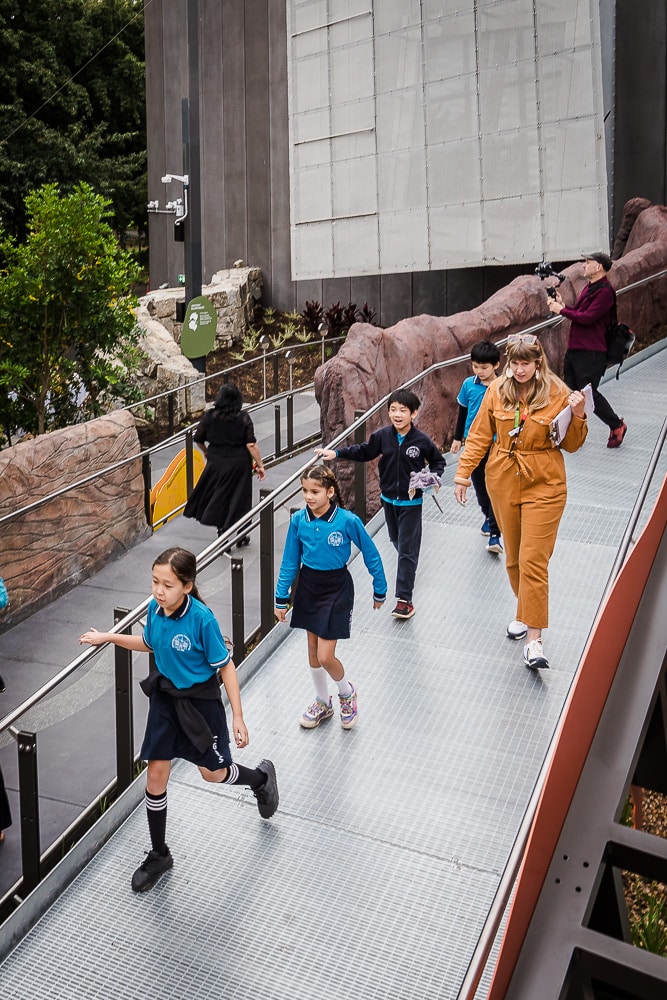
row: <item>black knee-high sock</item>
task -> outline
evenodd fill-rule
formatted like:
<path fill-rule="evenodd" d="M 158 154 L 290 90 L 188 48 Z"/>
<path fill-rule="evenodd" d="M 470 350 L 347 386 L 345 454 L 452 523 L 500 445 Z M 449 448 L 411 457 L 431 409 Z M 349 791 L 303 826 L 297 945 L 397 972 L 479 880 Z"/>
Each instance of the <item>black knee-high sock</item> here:
<path fill-rule="evenodd" d="M 167 850 L 165 841 L 167 812 L 167 794 L 166 789 L 163 794 L 153 795 L 146 790 L 145 799 L 149 831 L 152 848 L 160 854 L 165 855 Z"/>
<path fill-rule="evenodd" d="M 258 769 L 251 769 L 235 763 L 232 763 L 228 768 L 228 772 L 227 776 L 222 783 L 248 785 L 254 792 L 263 786 L 267 779 L 266 774 Z"/>

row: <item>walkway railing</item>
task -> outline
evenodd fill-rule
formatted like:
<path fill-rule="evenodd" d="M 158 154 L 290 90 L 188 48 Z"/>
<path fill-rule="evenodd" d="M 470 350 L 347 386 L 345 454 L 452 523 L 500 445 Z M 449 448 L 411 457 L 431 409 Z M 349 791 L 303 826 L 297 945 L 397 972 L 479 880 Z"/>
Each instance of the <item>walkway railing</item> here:
<path fill-rule="evenodd" d="M 40 854 L 38 789 L 37 782 L 37 733 L 16 729 L 15 725 L 26 713 L 97 656 L 104 647 L 94 647 L 74 659 L 37 691 L 0 721 L 0 733 L 9 732 L 16 741 L 19 759 L 19 785 L 23 876 L 0 901 L 0 916 L 33 889 L 61 856 L 63 845 L 77 835 L 98 807 L 98 799 L 90 805 L 44 854 Z M 198 569 L 202 570 L 223 557 L 229 558 L 229 549 L 238 536 L 259 529 L 259 620 L 247 635 L 244 593 L 244 568 L 242 555 L 231 555 L 232 637 L 237 665 L 243 661 L 249 643 L 266 634 L 274 627 L 274 539 L 276 515 L 286 509 L 300 492 L 299 478 L 312 463 L 310 459 L 273 491 L 262 491 L 259 503 L 198 555 Z M 133 749 L 132 686 L 132 653 L 114 646 L 116 699 L 116 778 L 100 793 L 104 797 L 114 795 L 128 787 L 135 775 L 136 761 Z M 538 781 L 497 897 L 465 981 L 468 991 L 460 990 L 460 998 L 471 998 L 469 987 L 487 958 L 518 869 L 540 788 Z M 385 395 L 326 445 L 335 448 L 351 436 L 365 440 L 367 421 L 385 407 L 389 395 Z M 114 612 L 114 632 L 128 632 L 144 615 L 149 602 L 148 598 L 129 612 L 119 609 Z M 470 361 L 468 353 L 434 364 L 403 383 L 401 388 L 411 388 L 437 371 Z M 359 462 L 355 482 L 358 514 L 365 520 L 365 464 Z M 561 318 L 554 317 L 527 328 L 524 332 L 539 332 L 557 325 Z M 651 477 L 666 436 L 664 427 L 649 470 Z M 50 498 L 46 498 L 0 519 L 0 523 L 40 505 Z M 642 503 L 651 479 L 639 494 Z M 76 486 L 97 478 L 93 476 L 80 481 Z M 504 346 L 507 339 L 500 339 L 497 344 Z"/>
<path fill-rule="evenodd" d="M 189 483 L 193 482 L 193 440 L 196 424 L 192 424 L 160 443 L 104 468 L 67 485 L 0 517 L 0 527 L 36 510 L 53 501 L 71 493 L 141 459 L 144 484 L 144 504 L 147 520 L 150 525 L 150 495 L 152 487 L 151 458 L 161 452 L 179 445 L 186 448 L 186 475 Z M 313 383 L 309 383 L 295 391 L 281 393 L 261 403 L 252 404 L 243 408 L 252 413 L 268 405 L 274 406 L 274 442 L 273 451 L 264 457 L 266 466 L 270 467 L 292 456 L 312 442 L 313 436 L 309 435 L 299 439 L 295 439 L 294 399 L 301 393 L 313 390 Z M 285 417 L 283 421 L 281 401 L 285 401 Z M 174 511 L 160 520 L 159 525 L 173 515 Z"/>
<path fill-rule="evenodd" d="M 289 379 L 289 393 L 293 392 L 293 370 L 299 354 L 319 349 L 321 364 L 325 363 L 328 351 L 335 355 L 346 336 L 328 337 L 325 332 L 320 339 L 279 348 L 269 351 L 267 347 L 262 348 L 262 354 L 245 360 L 216 372 L 189 380 L 185 384 L 144 398 L 122 408 L 131 411 L 150 406 L 156 410 L 160 403 L 165 402 L 167 409 L 167 425 L 169 434 L 174 434 L 175 430 L 176 397 L 180 394 L 189 394 L 194 387 L 225 380 L 230 376 L 238 377 L 248 371 L 261 365 L 263 390 L 261 402 L 267 402 L 267 389 L 269 385 L 272 398 L 282 395 L 279 390 L 281 362 L 288 365 Z M 303 385 L 297 387 L 298 391 L 307 387 Z"/>
<path fill-rule="evenodd" d="M 557 728 L 550 743 L 496 893 L 465 976 L 458 994 L 458 1000 L 474 1000 L 477 988 L 495 941 L 523 860 L 530 833 L 549 772 L 556 752 L 560 730 Z M 626 559 L 656 471 L 667 437 L 667 417 L 663 423 L 609 575 L 598 609 L 598 615 Z M 578 671 L 573 676 L 570 687 L 576 683 Z"/>

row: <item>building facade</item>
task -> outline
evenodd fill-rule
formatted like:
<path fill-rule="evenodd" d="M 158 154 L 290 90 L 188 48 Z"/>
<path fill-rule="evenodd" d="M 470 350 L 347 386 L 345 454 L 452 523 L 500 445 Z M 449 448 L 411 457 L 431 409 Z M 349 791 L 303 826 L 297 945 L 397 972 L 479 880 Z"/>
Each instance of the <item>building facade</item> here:
<path fill-rule="evenodd" d="M 164 175 L 186 173 L 189 140 L 183 114 L 190 87 L 198 100 L 201 168 L 190 193 L 201 192 L 203 278 L 239 259 L 264 271 L 264 302 L 282 310 L 302 309 L 305 301 L 369 303 L 383 326 L 415 313 L 449 314 L 472 307 L 541 259 L 568 262 L 585 250 L 609 247 L 626 199 L 638 195 L 663 204 L 667 197 L 665 122 L 667 12 L 663 0 L 531 0 L 156 0 L 146 7 L 149 197 L 163 204 L 181 193 L 178 181 L 162 184 Z M 150 285 L 173 284 L 184 269 L 183 244 L 174 241 L 172 216 L 150 215 Z M 198 23 L 196 80 L 192 78 L 192 36 L 188 47 L 187 27 Z"/>

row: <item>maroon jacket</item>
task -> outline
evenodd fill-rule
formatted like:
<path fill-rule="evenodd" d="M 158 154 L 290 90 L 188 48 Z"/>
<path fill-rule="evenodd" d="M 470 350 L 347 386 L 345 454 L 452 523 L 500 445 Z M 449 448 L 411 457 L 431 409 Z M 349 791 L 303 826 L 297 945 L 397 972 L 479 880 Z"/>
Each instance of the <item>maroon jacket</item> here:
<path fill-rule="evenodd" d="M 598 281 L 588 284 L 581 293 L 573 307 L 564 307 L 559 314 L 571 321 L 567 350 L 589 350 L 606 352 L 606 333 L 611 321 L 616 297 L 615 290 L 605 276 Z"/>

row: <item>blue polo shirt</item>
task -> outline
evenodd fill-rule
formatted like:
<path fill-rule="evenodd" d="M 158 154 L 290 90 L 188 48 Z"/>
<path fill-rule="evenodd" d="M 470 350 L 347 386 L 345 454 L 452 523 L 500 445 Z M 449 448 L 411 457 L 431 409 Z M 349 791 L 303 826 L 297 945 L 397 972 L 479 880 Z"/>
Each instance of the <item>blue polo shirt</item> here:
<path fill-rule="evenodd" d="M 171 616 L 166 615 L 153 598 L 148 605 L 147 618 L 142 637 L 145 644 L 154 654 L 158 670 L 173 683 L 176 688 L 183 689 L 208 680 L 231 659 L 216 619 L 209 607 L 187 594 L 182 606 Z"/>
<path fill-rule="evenodd" d="M 472 423 L 479 410 L 482 400 L 488 387 L 482 383 L 476 374 L 465 379 L 457 397 L 457 401 L 460 406 L 467 408 L 467 414 L 465 424 L 463 438 L 467 438 Z"/>
<path fill-rule="evenodd" d="M 350 558 L 352 542 L 360 549 L 365 565 L 373 578 L 374 599 L 379 602 L 386 599 L 387 585 L 381 558 L 376 546 L 357 515 L 332 503 L 327 511 L 320 517 L 315 517 L 309 508 L 298 511 L 291 517 L 276 589 L 275 607 L 286 608 L 291 587 L 297 572 L 302 564 L 316 570 L 328 570 L 344 568 Z"/>

